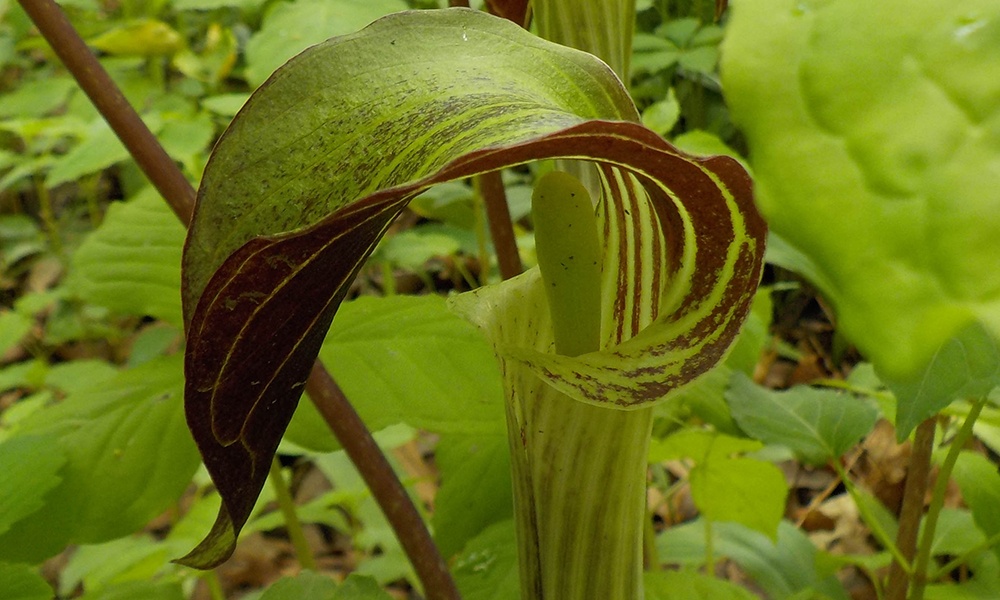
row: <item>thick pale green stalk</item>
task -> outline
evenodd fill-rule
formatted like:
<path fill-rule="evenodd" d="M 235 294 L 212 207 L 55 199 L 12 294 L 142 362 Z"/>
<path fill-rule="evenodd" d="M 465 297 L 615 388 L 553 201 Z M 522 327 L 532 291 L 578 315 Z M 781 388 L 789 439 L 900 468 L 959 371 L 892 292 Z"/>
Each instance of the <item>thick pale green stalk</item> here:
<path fill-rule="evenodd" d="M 508 413 L 513 464 L 523 600 L 582 600 L 596 598 L 637 599 L 642 596 L 642 525 L 645 512 L 646 457 L 652 414 L 650 409 L 627 412 L 592 406 L 572 400 L 528 374 L 518 380 L 524 387 L 512 390 Z M 574 356 L 600 349 L 601 252 L 594 209 L 587 191 L 577 179 L 564 172 L 552 172 L 539 179 L 533 197 L 533 214 L 539 266 L 549 308 L 557 353 Z"/>
<path fill-rule="evenodd" d="M 533 395 L 508 404 L 518 541 L 521 575 L 521 600 L 591 600 L 598 598 L 629 600 L 642 598 L 642 525 L 645 512 L 646 459 L 652 413 L 651 409 L 625 412 L 587 405 L 568 398 L 546 386 Z"/>

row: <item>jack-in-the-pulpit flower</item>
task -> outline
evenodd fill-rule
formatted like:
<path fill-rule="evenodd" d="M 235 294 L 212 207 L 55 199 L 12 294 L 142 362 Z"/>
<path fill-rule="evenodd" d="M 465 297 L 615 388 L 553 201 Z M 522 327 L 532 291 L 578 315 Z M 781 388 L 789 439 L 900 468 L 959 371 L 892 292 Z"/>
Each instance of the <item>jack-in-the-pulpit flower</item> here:
<path fill-rule="evenodd" d="M 452 299 L 453 308 L 481 327 L 496 347 L 505 380 L 522 564 L 556 560 L 577 565 L 588 551 L 572 540 L 590 538 L 612 555 L 637 552 L 636 530 L 595 518 L 602 513 L 641 517 L 650 406 L 714 366 L 725 354 L 746 315 L 760 276 L 766 227 L 752 204 L 750 179 L 738 162 L 726 157 L 696 158 L 683 154 L 643 126 L 624 86 L 609 68 L 593 56 L 540 40 L 511 23 L 470 10 L 404 12 L 381 19 L 362 31 L 315 46 L 285 65 L 254 94 L 216 147 L 205 174 L 184 257 L 184 305 L 188 327 L 186 408 L 190 426 L 224 501 L 215 529 L 185 561 L 206 567 L 226 559 L 254 503 L 318 349 L 351 280 L 395 217 L 417 193 L 436 183 L 543 159 L 586 161 L 595 176 L 591 191 L 600 245 L 599 341 L 596 350 L 569 357 L 554 349 L 551 316 L 538 270 Z M 601 568 L 574 575 L 592 593 L 601 586 L 632 585 L 639 574 L 631 567 L 601 583 Z M 563 584 L 522 571 L 525 594 Z M 586 497 L 600 497 L 605 504 L 584 508 Z"/>

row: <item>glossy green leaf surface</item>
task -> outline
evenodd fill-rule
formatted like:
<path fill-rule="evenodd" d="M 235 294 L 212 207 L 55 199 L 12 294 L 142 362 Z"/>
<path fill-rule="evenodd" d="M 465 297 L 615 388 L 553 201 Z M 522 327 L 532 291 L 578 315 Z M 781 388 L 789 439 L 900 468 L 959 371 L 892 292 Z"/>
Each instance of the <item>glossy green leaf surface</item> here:
<path fill-rule="evenodd" d="M 993 338 L 1000 336 L 1000 279 L 995 274 L 1000 258 L 1000 167 L 1000 5 L 992 0 L 858 3 L 847 0 L 733 0 L 721 71 L 731 114 L 747 135 L 758 203 L 773 230 L 806 255 L 817 269 L 816 283 L 836 308 L 839 326 L 886 375 L 898 380 L 916 380 L 939 348 L 955 333 L 977 320 Z"/>
<path fill-rule="evenodd" d="M 743 374 L 735 374 L 732 379 L 726 397 L 735 420 L 746 433 L 766 443 L 783 445 L 794 451 L 803 462 L 813 465 L 821 465 L 838 458 L 872 430 L 879 412 L 873 405 L 844 393 L 829 389 L 817 389 L 799 386 L 784 392 L 775 392 L 757 385 Z"/>
<path fill-rule="evenodd" d="M 706 371 L 724 355 L 748 310 L 760 271 L 765 227 L 751 204 L 749 178 L 736 161 L 722 157 L 696 159 L 680 153 L 641 125 L 628 93 L 607 66 L 589 55 L 545 42 L 509 23 L 472 10 L 404 12 L 384 18 L 357 34 L 332 39 L 294 58 L 255 93 L 219 142 L 206 170 L 184 256 L 184 309 L 188 327 L 186 407 L 190 426 L 226 503 L 211 537 L 186 560 L 203 567 L 225 559 L 263 481 L 269 462 L 328 327 L 353 276 L 394 217 L 411 198 L 431 185 L 538 159 L 571 158 L 595 161 L 602 195 L 597 211 L 605 248 L 602 294 L 602 346 L 608 350 L 572 358 L 553 355 L 537 272 L 457 299 L 451 306 L 484 329 L 504 359 L 522 365 L 531 376 L 584 402 L 628 408 L 647 406 Z"/>

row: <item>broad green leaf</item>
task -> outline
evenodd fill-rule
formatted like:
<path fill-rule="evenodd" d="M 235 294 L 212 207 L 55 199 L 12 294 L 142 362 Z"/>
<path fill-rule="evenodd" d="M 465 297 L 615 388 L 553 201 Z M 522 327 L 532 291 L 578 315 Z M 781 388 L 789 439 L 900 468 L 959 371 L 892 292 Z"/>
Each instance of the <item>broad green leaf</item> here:
<path fill-rule="evenodd" d="M 40 561 L 58 552 L 68 543 L 98 543 L 131 533 L 176 501 L 188 484 L 198 464 L 198 458 L 183 420 L 179 393 L 183 380 L 179 355 L 152 361 L 134 369 L 123 371 L 114 378 L 76 391 L 60 403 L 36 412 L 19 424 L 16 440 L 21 436 L 55 436 L 58 441 L 50 445 L 46 452 L 65 456 L 66 463 L 59 473 L 62 480 L 46 497 L 46 504 L 0 536 L 0 560 Z"/>
<path fill-rule="evenodd" d="M 761 588 L 771 598 L 810 597 L 809 591 L 819 592 L 832 600 L 847 600 L 849 596 L 835 576 L 819 574 L 816 565 L 817 549 L 806 535 L 787 521 L 782 521 L 778 528 L 777 542 L 773 541 L 766 536 L 738 524 L 720 523 L 712 525 L 714 554 L 734 560 Z M 705 542 L 704 523 L 699 520 L 691 523 L 670 528 L 657 537 L 657 547 L 661 560 L 668 564 L 700 565 L 705 555 Z"/>
<path fill-rule="evenodd" d="M 728 105 L 749 143 L 758 204 L 773 230 L 808 257 L 819 273 L 815 282 L 837 310 L 838 326 L 891 380 L 917 382 L 931 359 L 947 340 L 977 320 L 992 339 L 1000 336 L 1000 278 L 993 276 L 1000 258 L 1000 197 L 994 192 L 1000 185 L 1000 129 L 1000 79 L 994 76 L 1000 69 L 1000 5 L 992 0 L 858 3 L 847 0 L 734 0 L 724 48 L 722 70 Z"/>
<path fill-rule="evenodd" d="M 26 565 L 18 564 L 11 564 L 0 562 L 0 600 L 51 600 L 53 596 L 53 591 L 43 577 L 36 572 L 36 570 Z"/>
<path fill-rule="evenodd" d="M 504 422 L 500 379 L 491 349 L 474 327 L 447 310 L 443 299 L 435 296 L 414 297 L 398 296 L 385 298 L 361 298 L 344 304 L 338 313 L 337 326 L 330 331 L 320 352 L 320 356 L 369 428 L 375 431 L 402 422 L 418 428 L 441 433 L 504 434 Z M 339 448 L 325 423 L 312 406 L 300 404 L 285 435 L 296 444 L 319 452 Z"/>
<path fill-rule="evenodd" d="M 444 436 L 436 448 L 435 459 L 443 480 L 435 498 L 435 508 L 432 521 L 435 539 L 441 553 L 447 560 L 464 547 L 468 541 L 493 524 L 512 517 L 513 501 L 510 477 L 510 455 L 506 435 Z"/>
<path fill-rule="evenodd" d="M 180 298 L 180 266 L 184 229 L 153 188 L 147 187 L 128 202 L 112 204 L 101 226 L 84 240 L 73 256 L 70 285 L 79 296 L 91 303 L 106 307 L 118 314 L 155 317 L 178 327 L 182 326 Z"/>
<path fill-rule="evenodd" d="M 515 530 L 513 521 L 505 520 L 490 526 L 470 541 L 452 565 L 452 573 L 464 600 L 517 600 L 520 596 Z"/>
<path fill-rule="evenodd" d="M 83 545 L 77 548 L 59 574 L 59 593 L 70 597 L 79 586 L 91 593 L 113 587 L 117 581 L 151 579 L 160 570 L 169 559 L 170 547 L 159 542 L 149 535 L 128 536 L 102 544 L 90 545 Z"/>
<path fill-rule="evenodd" d="M 295 0 L 280 4 L 268 13 L 259 30 L 249 40 L 246 47 L 247 66 L 245 72 L 248 81 L 253 85 L 258 85 L 283 63 L 311 45 L 319 43 L 333 36 L 346 34 L 358 30 L 374 20 L 387 14 L 408 9 L 407 4 L 401 0 L 339 0 L 335 3 L 324 0 Z"/>
<path fill-rule="evenodd" d="M 805 386 L 797 386 L 785 392 L 776 392 L 763 388 L 741 373 L 736 373 L 731 380 L 726 397 L 735 420 L 746 433 L 766 443 L 783 445 L 794 451 L 803 462 L 813 465 L 821 465 L 838 458 L 872 430 L 879 412 L 869 403 L 845 393 L 830 389 L 818 389 Z"/>
<path fill-rule="evenodd" d="M 782 472 L 773 464 L 749 458 L 724 458 L 718 457 L 696 465 L 690 472 L 690 482 L 692 498 L 703 516 L 714 521 L 735 522 L 774 538 L 777 534 L 777 528 L 784 511 L 788 487 Z"/>
<path fill-rule="evenodd" d="M 738 438 L 705 430 L 686 429 L 678 432 L 663 440 L 652 440 L 649 455 L 651 462 L 684 458 L 691 459 L 695 464 L 690 473 L 689 479 L 693 500 L 703 515 L 711 520 L 737 522 L 773 537 L 783 514 L 788 487 L 780 470 L 771 463 L 739 456 L 760 449 L 762 445 L 760 441 Z"/>
<path fill-rule="evenodd" d="M 354 574 L 351 574 L 337 589 L 331 600 L 391 600 L 391 596 L 376 583 L 372 578 Z"/>
<path fill-rule="evenodd" d="M 908 380 L 897 379 L 886 373 L 881 373 L 882 378 L 897 399 L 895 424 L 901 440 L 918 424 L 933 415 L 955 400 L 965 398 L 977 399 L 986 397 L 989 392 L 1000 384 L 1000 350 L 997 340 L 980 323 L 973 323 L 959 331 L 938 349 L 919 378 Z"/>
<path fill-rule="evenodd" d="M 754 600 L 758 598 L 747 590 L 727 581 L 688 570 L 680 571 L 649 571 L 644 574 L 645 600 Z"/>
<path fill-rule="evenodd" d="M 0 117 L 11 118 L 41 117 L 60 107 L 66 100 L 72 90 L 76 89 L 76 84 L 70 77 L 48 77 L 41 79 L 24 82 L 15 90 L 4 93 L 0 98 Z"/>
<path fill-rule="evenodd" d="M 317 45 L 287 64 L 253 95 L 216 147 L 204 178 L 184 257 L 184 307 L 189 326 L 186 401 L 188 421 L 226 505 L 212 534 L 187 560 L 202 567 L 224 560 L 251 504 L 328 326 L 353 276 L 393 218 L 411 198 L 431 185 L 534 160 L 560 157 L 593 160 L 602 199 L 597 208 L 605 237 L 603 323 L 604 351 L 571 358 L 550 354 L 551 336 L 536 270 L 498 287 L 459 297 L 451 306 L 485 330 L 508 365 L 518 365 L 534 381 L 590 403 L 635 408 L 659 401 L 669 392 L 705 372 L 723 356 L 749 308 L 760 271 L 764 226 L 751 206 L 749 180 L 737 162 L 721 157 L 697 159 L 678 153 L 654 133 L 634 123 L 639 118 L 625 90 L 607 67 L 589 55 L 543 42 L 510 23 L 470 10 L 408 12 L 384 18 L 361 32 Z"/>
<path fill-rule="evenodd" d="M 0 473 L 3 473 L 3 487 L 0 493 L 0 535 L 6 532 L 13 524 L 35 512 L 43 506 L 47 493 L 60 483 L 59 470 L 65 464 L 66 458 L 61 452 L 50 451 L 56 441 L 53 436 L 23 436 L 12 439 L 0 444 Z"/>
<path fill-rule="evenodd" d="M 4 354 L 11 348 L 17 345 L 31 330 L 35 323 L 34 319 L 14 311 L 4 310 L 0 312 L 0 354 Z"/>
<path fill-rule="evenodd" d="M 317 600 L 334 600 L 337 589 L 337 585 L 331 578 L 312 571 L 304 571 L 293 577 L 284 577 L 273 584 L 260 596 L 260 600 L 298 600 L 302 599 Z"/>
<path fill-rule="evenodd" d="M 80 600 L 133 600 L 139 598 L 146 600 L 185 600 L 185 594 L 179 582 L 169 581 L 129 581 L 116 584 L 92 593 L 89 592 L 80 597 Z"/>
<path fill-rule="evenodd" d="M 954 466 L 953 477 L 959 486 L 964 502 L 970 509 L 977 526 L 989 537 L 1000 534 L 1000 516 L 996 509 L 1000 502 L 1000 475 L 995 464 L 982 455 L 963 450 Z M 994 546 L 993 550 L 1000 558 L 1000 547 Z"/>

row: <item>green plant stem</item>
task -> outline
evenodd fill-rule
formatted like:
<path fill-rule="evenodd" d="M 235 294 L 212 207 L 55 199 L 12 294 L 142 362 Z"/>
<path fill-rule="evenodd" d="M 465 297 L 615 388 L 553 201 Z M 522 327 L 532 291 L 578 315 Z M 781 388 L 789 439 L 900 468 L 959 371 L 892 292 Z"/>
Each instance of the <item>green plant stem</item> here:
<path fill-rule="evenodd" d="M 918 425 L 914 437 L 899 518 L 899 528 L 895 544 L 906 563 L 894 561 L 890 566 L 886 595 L 886 600 L 905 600 L 910 586 L 917 576 L 912 569 L 905 569 L 905 563 L 912 565 L 916 552 L 917 537 L 924 506 L 924 501 L 930 469 L 936 423 L 936 417 L 931 417 Z"/>
<path fill-rule="evenodd" d="M 62 249 L 62 243 L 59 234 L 59 230 L 56 221 L 49 191 L 40 177 L 34 177 L 34 186 L 39 202 L 39 215 L 43 223 L 52 251 L 57 255 L 61 253 Z"/>
<path fill-rule="evenodd" d="M 423 586 L 427 600 L 459 600 L 457 589 L 420 515 L 368 430 L 320 361 L 316 361 L 306 387 L 308 395 L 362 475 L 395 531 Z M 194 189 L 127 101 L 53 0 L 20 0 L 21 6 L 127 148 L 133 158 L 184 224 L 188 224 L 193 213 L 196 195 Z"/>
<path fill-rule="evenodd" d="M 280 462 L 275 456 L 270 464 L 269 479 L 274 490 L 278 504 L 283 516 L 286 530 L 292 543 L 301 567 L 310 570 L 316 570 L 316 563 L 308 543 L 305 537 L 301 522 L 298 517 L 294 501 L 282 474 Z"/>
<path fill-rule="evenodd" d="M 929 505 L 915 565 L 910 600 L 922 600 L 927 581 L 927 574 L 936 527 L 944 502 L 951 474 L 962 450 L 973 433 L 973 427 L 986 402 L 985 397 L 973 403 L 969 412 L 961 427 L 952 441 L 948 452 L 939 470 L 930 505 Z"/>
<path fill-rule="evenodd" d="M 646 460 L 652 420 L 652 408 L 628 412 L 586 405 L 546 387 L 534 398 L 522 398 L 508 405 L 518 543 L 521 572 L 522 600 L 592 600 L 596 598 L 633 599 L 642 598 L 642 545 L 645 508 Z"/>
<path fill-rule="evenodd" d="M 905 572 L 909 573 L 913 570 L 908 559 L 904 556 L 886 531 L 882 527 L 876 516 L 872 514 L 857 488 L 841 464 L 837 461 L 832 461 L 831 464 L 854 501 L 864 522 L 869 528 L 872 534 L 881 545 L 893 556 L 894 560 L 902 565 Z"/>

